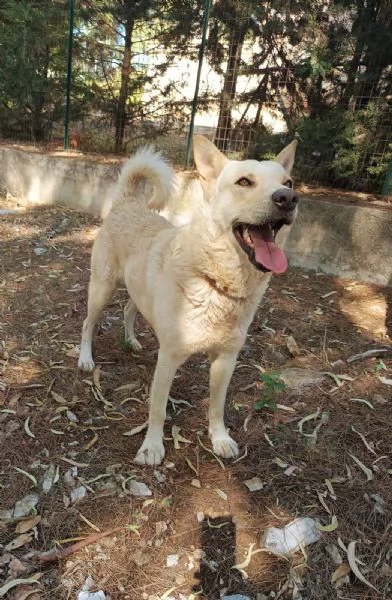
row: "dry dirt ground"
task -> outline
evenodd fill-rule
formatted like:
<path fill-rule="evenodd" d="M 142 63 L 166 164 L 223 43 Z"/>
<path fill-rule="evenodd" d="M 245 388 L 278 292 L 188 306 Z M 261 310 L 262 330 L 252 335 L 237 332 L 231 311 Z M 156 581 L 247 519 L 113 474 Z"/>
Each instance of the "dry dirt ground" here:
<path fill-rule="evenodd" d="M 135 356 L 122 343 L 122 311 L 127 296 L 121 290 L 102 316 L 94 348 L 98 368 L 92 376 L 79 373 L 76 366 L 81 327 L 85 315 L 91 244 L 100 222 L 92 216 L 57 208 L 38 208 L 0 215 L 0 596 L 14 600 L 111 598 L 124 600 L 193 599 L 217 600 L 231 594 L 242 594 L 252 600 L 281 599 L 308 600 L 386 600 L 392 598 L 392 377 L 391 294 L 378 287 L 295 270 L 274 279 L 257 313 L 228 392 L 227 423 L 242 450 L 238 461 L 219 461 L 211 452 L 207 431 L 208 366 L 204 357 L 196 356 L 179 370 L 172 389 L 165 431 L 166 461 L 157 469 L 135 466 L 132 460 L 144 434 L 133 430 L 146 422 L 148 393 L 157 353 L 157 343 L 149 327 L 139 318 L 137 328 L 144 350 Z M 321 539 L 291 556 L 275 555 L 262 548 L 261 537 L 268 527 L 281 528 L 297 517 L 312 517 L 318 523 Z M 281 385 L 276 374 L 293 373 L 319 374 L 318 382 L 305 386 Z M 3 200 L 2 209 L 16 208 L 10 201 Z M 251 478 L 258 489 L 249 490 Z"/>

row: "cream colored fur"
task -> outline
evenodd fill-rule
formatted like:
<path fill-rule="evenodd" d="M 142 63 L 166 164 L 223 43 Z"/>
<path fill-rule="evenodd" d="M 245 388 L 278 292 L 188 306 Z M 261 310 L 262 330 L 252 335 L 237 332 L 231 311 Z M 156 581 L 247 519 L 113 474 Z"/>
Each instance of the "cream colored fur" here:
<path fill-rule="evenodd" d="M 135 458 L 139 464 L 159 464 L 164 457 L 163 432 L 168 394 L 177 369 L 189 356 L 197 352 L 206 352 L 211 360 L 210 380 L 209 434 L 215 454 L 228 458 L 238 455 L 238 447 L 225 428 L 223 416 L 227 389 L 236 363 L 236 357 L 245 340 L 247 331 L 261 298 L 267 288 L 271 275 L 257 270 L 237 243 L 232 230 L 233 222 L 261 223 L 276 216 L 276 208 L 271 199 L 273 193 L 283 187 L 293 165 L 296 142 L 285 148 L 275 161 L 228 161 L 211 142 L 201 136 L 194 136 L 194 155 L 205 197 L 188 224 L 177 228 L 151 209 L 159 210 L 166 206 L 173 192 L 174 172 L 158 153 L 146 148 L 127 161 L 121 173 L 111 211 L 105 219 L 93 246 L 87 315 L 83 327 L 79 367 L 88 371 L 93 370 L 92 346 L 93 332 L 101 312 L 119 284 L 125 283 L 130 299 L 124 311 L 125 336 L 135 350 L 142 348 L 134 335 L 134 318 L 139 310 L 153 328 L 159 341 L 159 353 L 151 389 L 149 423 L 145 439 Z M 255 184 L 251 189 L 237 184 L 241 177 L 251 177 Z"/>

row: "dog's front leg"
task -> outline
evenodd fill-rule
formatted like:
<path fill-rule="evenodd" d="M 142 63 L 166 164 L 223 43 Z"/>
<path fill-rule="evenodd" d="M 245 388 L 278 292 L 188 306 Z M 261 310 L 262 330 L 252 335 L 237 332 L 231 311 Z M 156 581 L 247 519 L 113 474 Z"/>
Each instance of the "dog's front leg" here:
<path fill-rule="evenodd" d="M 210 381 L 209 429 L 209 433 L 212 443 L 214 452 L 218 455 L 227 458 L 233 458 L 239 454 L 237 443 L 228 435 L 224 422 L 224 411 L 227 389 L 236 364 L 237 353 L 233 354 L 220 354 L 217 356 L 211 356 Z"/>
<path fill-rule="evenodd" d="M 160 348 L 152 385 L 150 395 L 150 402 L 148 426 L 147 432 L 143 443 L 138 451 L 134 460 L 138 464 L 157 465 L 161 463 L 164 457 L 165 453 L 163 442 L 163 430 L 166 413 L 166 409 L 168 397 L 173 379 L 178 368 L 184 360 L 184 358 L 175 357 L 170 351 L 166 351 Z"/>

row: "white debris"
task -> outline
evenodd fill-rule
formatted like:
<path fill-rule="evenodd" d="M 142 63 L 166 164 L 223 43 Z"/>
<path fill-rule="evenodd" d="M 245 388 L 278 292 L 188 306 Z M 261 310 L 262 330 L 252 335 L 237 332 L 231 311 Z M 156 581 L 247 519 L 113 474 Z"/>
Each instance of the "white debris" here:
<path fill-rule="evenodd" d="M 86 496 L 87 492 L 86 488 L 85 487 L 81 485 L 70 491 L 70 494 L 71 502 L 74 503 L 82 499 Z"/>
<path fill-rule="evenodd" d="M 166 558 L 166 566 L 169 567 L 173 567 L 177 565 L 179 560 L 179 555 L 175 554 L 177 555 L 168 555 Z"/>
<path fill-rule="evenodd" d="M 96 592 L 90 592 L 90 589 L 95 585 L 93 580 L 90 574 L 86 579 L 84 584 L 81 590 L 77 596 L 77 600 L 106 600 L 106 596 L 104 592 L 100 590 Z"/>
<path fill-rule="evenodd" d="M 151 496 L 153 492 L 149 489 L 147 485 L 142 482 L 139 482 L 135 480 L 131 480 L 129 483 L 129 491 L 131 495 L 144 497 L 147 496 Z"/>
<path fill-rule="evenodd" d="M 158 483 L 163 483 L 166 481 L 166 477 L 164 473 L 163 473 L 158 470 L 154 470 L 154 475 Z"/>
<path fill-rule="evenodd" d="M 321 532 L 317 529 L 316 523 L 311 517 L 305 517 L 294 520 L 283 528 L 269 528 L 263 535 L 261 541 L 262 546 L 273 553 L 284 555 L 295 553 L 303 547 L 315 542 L 319 540 L 321 536 Z"/>
<path fill-rule="evenodd" d="M 252 478 L 244 481 L 244 483 L 251 492 L 259 491 L 263 489 L 264 485 L 260 478 L 258 477 L 254 477 Z"/>
<path fill-rule="evenodd" d="M 50 463 L 50 464 L 45 474 L 42 484 L 42 490 L 44 493 L 48 493 L 54 484 L 58 480 L 59 474 L 59 470 L 54 463 Z"/>
<path fill-rule="evenodd" d="M 13 518 L 21 518 L 29 516 L 32 514 L 39 500 L 39 495 L 33 492 L 32 492 L 20 500 L 15 503 L 15 507 L 13 513 Z"/>

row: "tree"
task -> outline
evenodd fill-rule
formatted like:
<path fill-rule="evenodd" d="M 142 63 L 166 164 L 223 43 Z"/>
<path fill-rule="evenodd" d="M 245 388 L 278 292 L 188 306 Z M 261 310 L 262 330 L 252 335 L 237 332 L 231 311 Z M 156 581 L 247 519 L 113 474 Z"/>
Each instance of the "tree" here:
<path fill-rule="evenodd" d="M 52 124 L 61 112 L 65 87 L 67 32 L 67 13 L 64 2 L 57 0 L 44 0 L 38 5 L 27 0 L 3 0 L 0 6 L 0 32 L 2 56 L 2 76 L 0 80 L 0 128 L 4 132 L 36 140 L 42 140 L 50 134 Z M 41 17 L 45 11 L 45 20 Z"/>

